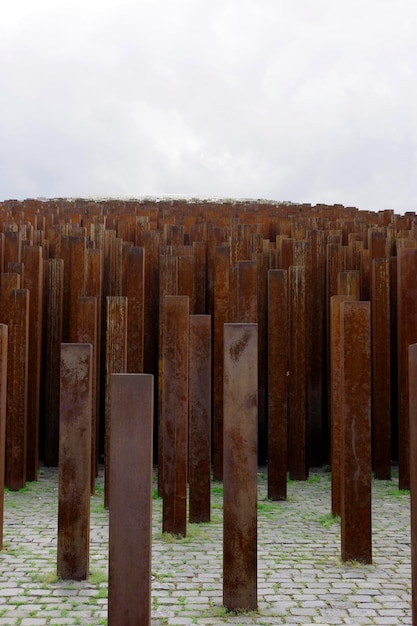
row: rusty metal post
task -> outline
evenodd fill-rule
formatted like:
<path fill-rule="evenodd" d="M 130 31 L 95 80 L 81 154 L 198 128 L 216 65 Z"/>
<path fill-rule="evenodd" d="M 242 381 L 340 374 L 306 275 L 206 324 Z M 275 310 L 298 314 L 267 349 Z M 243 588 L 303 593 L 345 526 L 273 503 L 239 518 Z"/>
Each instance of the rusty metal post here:
<path fill-rule="evenodd" d="M 128 302 L 126 297 L 122 296 L 107 296 L 106 301 L 106 345 L 105 368 L 105 476 L 104 505 L 108 508 L 109 500 L 109 485 L 110 459 L 109 448 L 111 436 L 110 409 L 111 405 L 110 390 L 110 375 L 114 373 L 126 373 L 127 365 L 127 322 Z"/>
<path fill-rule="evenodd" d="M 229 246 L 217 246 L 214 253 L 214 275 L 213 308 L 214 312 L 213 321 L 213 330 L 214 334 L 213 341 L 213 479 L 222 481 L 223 473 L 223 331 L 224 323 L 228 322 L 229 306 L 229 284 L 230 250 Z"/>
<path fill-rule="evenodd" d="M 258 313 L 258 265 L 256 261 L 243 260 L 238 262 L 237 267 L 237 318 L 239 323 L 257 323 Z"/>
<path fill-rule="evenodd" d="M 29 291 L 25 289 L 11 289 L 9 300 L 8 347 L 7 400 L 6 443 L 6 486 L 11 490 L 18 490 L 24 487 L 26 482 L 27 434 L 27 400 L 28 378 L 28 351 L 29 329 Z"/>
<path fill-rule="evenodd" d="M 43 312 L 43 365 L 44 379 L 43 383 L 44 401 L 42 413 L 44 421 L 44 461 L 46 466 L 58 466 L 59 434 L 59 405 L 60 399 L 59 395 L 60 379 L 60 348 L 62 340 L 64 263 L 63 259 L 48 259 L 44 261 L 43 273 L 44 277 Z"/>
<path fill-rule="evenodd" d="M 278 269 L 268 271 L 268 369 L 268 497 L 274 500 L 284 500 L 287 496 L 287 457 L 288 435 L 288 309 L 287 271 Z"/>
<path fill-rule="evenodd" d="M 409 489 L 409 457 L 410 453 L 409 440 L 409 413 L 408 366 L 408 346 L 417 342 L 417 300 L 416 296 L 417 280 L 417 248 L 403 248 L 398 250 L 397 265 L 397 313 L 398 335 L 398 421 L 399 489 Z"/>
<path fill-rule="evenodd" d="M 127 296 L 128 300 L 128 309 L 127 330 L 128 334 L 127 351 L 127 371 L 133 373 L 139 373 L 143 372 L 144 345 L 144 311 L 145 293 L 144 289 L 145 273 L 145 266 L 144 251 L 143 247 L 123 246 L 123 263 L 124 267 L 123 276 L 123 295 Z"/>
<path fill-rule="evenodd" d="M 410 516 L 411 536 L 411 572 L 412 594 L 411 600 L 412 610 L 412 622 L 413 626 L 417 626 L 417 342 L 410 345 L 408 349 L 409 381 L 409 398 L 410 434 Z"/>
<path fill-rule="evenodd" d="M 61 359 L 59 470 L 58 515 L 57 572 L 62 579 L 85 580 L 89 573 L 91 454 L 91 405 L 92 401 L 91 380 L 92 347 L 88 344 L 61 344 Z"/>
<path fill-rule="evenodd" d="M 343 561 L 354 560 L 366 563 L 372 563 L 371 508 L 371 350 L 370 327 L 370 302 L 346 302 L 341 305 L 342 394 L 343 410 L 341 480 L 341 557 Z"/>
<path fill-rule="evenodd" d="M 247 609 L 253 610 L 257 608 L 257 434 L 257 410 L 258 388 L 257 382 L 258 364 L 257 324 L 225 324 L 224 329 L 224 504 L 223 531 L 223 603 L 228 610 Z"/>
<path fill-rule="evenodd" d="M 151 562 L 152 512 L 152 488 L 153 376 L 149 374 L 112 374 L 110 383 L 111 409 L 110 475 L 109 506 L 109 577 L 108 600 L 108 626 L 151 626 Z"/>
<path fill-rule="evenodd" d="M 186 498 L 187 476 L 188 420 L 188 377 L 189 331 L 189 301 L 188 296 L 164 296 L 164 330 L 162 351 L 163 365 L 163 403 L 162 426 L 163 454 L 162 460 L 163 478 L 162 490 L 163 496 L 163 532 L 186 536 Z"/>
<path fill-rule="evenodd" d="M 189 355 L 190 362 L 189 369 L 189 520 L 191 523 L 210 522 L 211 449 L 211 395 L 212 389 L 211 380 L 212 376 L 211 343 L 211 315 L 191 315 L 189 322 L 190 326 Z"/>
<path fill-rule="evenodd" d="M 372 345 L 372 432 L 373 466 L 376 478 L 386 480 L 391 479 L 391 401 L 390 340 L 390 258 L 373 258 L 372 265 L 371 296 L 372 305 L 371 309 Z"/>
<path fill-rule="evenodd" d="M 43 265 L 41 246 L 27 246 L 23 247 L 23 258 L 25 268 L 23 282 L 23 287 L 29 290 L 30 294 L 29 311 L 29 327 L 28 366 L 30 374 L 28 381 L 27 443 L 27 456 L 26 477 L 28 481 L 37 480 L 39 465 L 39 436 L 40 402 L 41 356 L 42 322 Z"/>
<path fill-rule="evenodd" d="M 330 307 L 330 362 L 329 366 L 330 370 L 330 411 L 331 455 L 330 459 L 331 469 L 331 511 L 334 516 L 340 516 L 341 512 L 341 456 L 342 434 L 343 414 L 342 391 L 342 368 L 341 335 L 341 303 L 354 300 L 353 296 L 339 295 L 331 296 Z"/>
<path fill-rule="evenodd" d="M 338 295 L 346 295 L 353 296 L 355 300 L 360 300 L 360 270 L 347 270 L 345 271 L 339 272 L 337 279 L 337 291 Z"/>
<path fill-rule="evenodd" d="M 306 444 L 307 428 L 306 401 L 307 345 L 306 291 L 305 268 L 301 266 L 291 266 L 288 273 L 289 283 L 288 291 L 289 305 L 289 402 L 288 406 L 289 418 L 289 432 L 288 467 L 291 479 L 298 480 L 306 480 L 308 473 Z"/>
<path fill-rule="evenodd" d="M 7 390 L 7 366 L 8 344 L 8 327 L 4 324 L 0 324 L 0 551 L 3 547 L 3 532 L 4 510 L 4 495 L 5 473 L 5 450 L 6 428 L 6 412 Z"/>

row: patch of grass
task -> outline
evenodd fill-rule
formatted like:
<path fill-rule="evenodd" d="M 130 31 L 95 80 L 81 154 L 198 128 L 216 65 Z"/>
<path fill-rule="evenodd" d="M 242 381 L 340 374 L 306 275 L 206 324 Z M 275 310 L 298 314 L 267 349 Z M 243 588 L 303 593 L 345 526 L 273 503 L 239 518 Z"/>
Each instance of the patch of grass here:
<path fill-rule="evenodd" d="M 152 499 L 155 500 L 161 499 L 160 494 L 159 496 L 158 489 L 156 488 L 154 488 L 152 494 Z"/>
<path fill-rule="evenodd" d="M 311 474 L 307 479 L 307 483 L 313 484 L 316 483 L 320 483 L 322 479 L 321 475 L 319 474 Z"/>
<path fill-rule="evenodd" d="M 102 570 L 92 570 L 89 575 L 88 578 L 89 582 L 97 586 L 108 581 L 108 575 L 106 571 Z"/>
<path fill-rule="evenodd" d="M 340 517 L 338 516 L 333 515 L 332 513 L 329 513 L 319 518 L 319 523 L 323 525 L 325 528 L 329 528 L 336 524 L 340 522 Z"/>
<path fill-rule="evenodd" d="M 397 498 L 401 498 L 404 496 L 409 496 L 410 494 L 409 490 L 405 489 L 391 488 L 387 490 L 387 495 Z"/>
<path fill-rule="evenodd" d="M 221 485 L 214 485 L 213 487 L 212 485 L 211 491 L 212 495 L 223 495 L 223 486 Z"/>

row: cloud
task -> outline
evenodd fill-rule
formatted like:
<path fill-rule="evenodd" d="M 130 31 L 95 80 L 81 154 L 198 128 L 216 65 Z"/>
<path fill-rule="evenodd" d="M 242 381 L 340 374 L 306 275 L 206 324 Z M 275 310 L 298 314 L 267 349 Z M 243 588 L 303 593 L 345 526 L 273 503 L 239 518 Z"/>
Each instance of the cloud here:
<path fill-rule="evenodd" d="M 415 209 L 417 127 L 414 110 L 417 87 L 415 78 L 417 10 L 411 0 L 354 2 L 261 0 L 255 3 L 248 0 L 168 0 L 40 1 L 16 0 L 3 10 L 0 37 L 2 99 L 0 106 L 0 194 L 3 199 L 42 196 L 180 194 L 265 198 L 303 202 L 341 203 L 375 210 L 392 207 L 399 211 Z"/>

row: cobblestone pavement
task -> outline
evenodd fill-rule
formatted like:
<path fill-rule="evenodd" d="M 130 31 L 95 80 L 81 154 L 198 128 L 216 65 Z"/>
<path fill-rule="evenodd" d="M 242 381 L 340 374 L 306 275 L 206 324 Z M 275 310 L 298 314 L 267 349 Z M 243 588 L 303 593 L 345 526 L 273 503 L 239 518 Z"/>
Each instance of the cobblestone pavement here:
<path fill-rule="evenodd" d="M 153 504 L 152 626 L 164 626 L 239 624 L 269 625 L 273 624 L 388 625 L 411 624 L 409 494 L 398 491 L 397 481 L 373 481 L 373 564 L 342 563 L 340 559 L 340 524 L 330 516 L 330 475 L 323 470 L 312 470 L 307 482 L 289 482 L 287 502 L 274 503 L 266 499 L 266 474 L 261 467 L 259 474 L 258 531 L 258 611 L 235 615 L 226 613 L 222 605 L 222 484 L 212 482 L 212 520 L 210 524 L 189 525 L 186 539 L 162 536 L 162 501 L 156 497 Z M 91 504 L 90 578 L 84 582 L 59 581 L 56 576 L 57 500 L 57 469 L 42 468 L 38 479 L 19 492 L 5 492 L 4 548 L 0 555 L 0 625 L 17 626 L 99 625 L 107 623 L 107 579 L 108 513 L 103 507 L 103 477 L 101 472 Z"/>

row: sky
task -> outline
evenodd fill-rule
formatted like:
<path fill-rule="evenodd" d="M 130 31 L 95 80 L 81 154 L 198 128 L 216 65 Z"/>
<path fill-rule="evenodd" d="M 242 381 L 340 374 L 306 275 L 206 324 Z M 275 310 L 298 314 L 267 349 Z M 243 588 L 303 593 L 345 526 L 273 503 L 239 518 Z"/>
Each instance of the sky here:
<path fill-rule="evenodd" d="M 355 206 L 362 210 L 394 209 L 398 213 L 417 210 L 417 3 L 413 0 L 14 0 L 3 4 L 0 16 L 0 200 L 45 197 L 111 197 L 173 196 L 245 198 Z"/>

